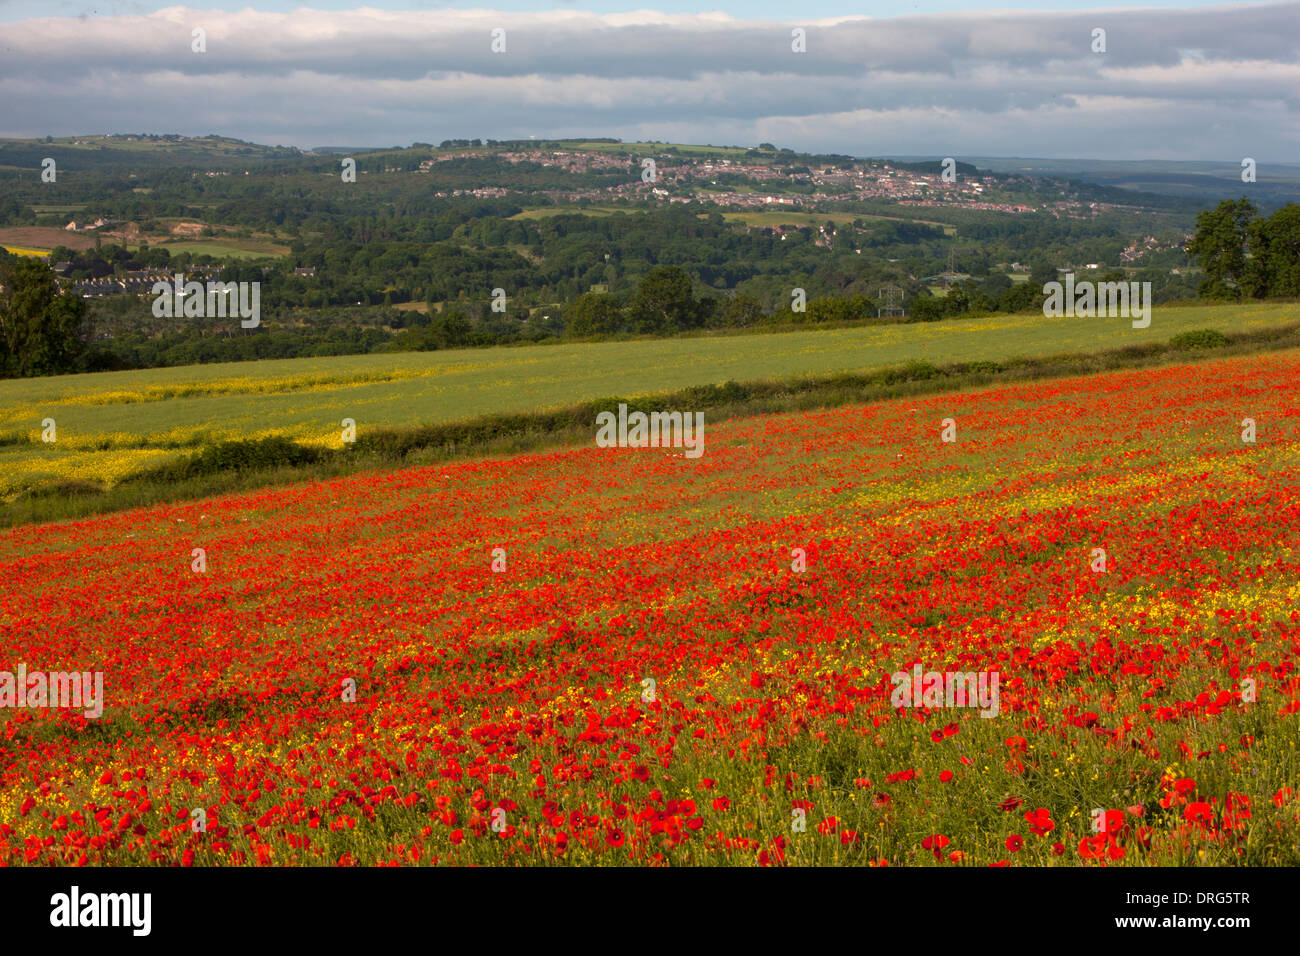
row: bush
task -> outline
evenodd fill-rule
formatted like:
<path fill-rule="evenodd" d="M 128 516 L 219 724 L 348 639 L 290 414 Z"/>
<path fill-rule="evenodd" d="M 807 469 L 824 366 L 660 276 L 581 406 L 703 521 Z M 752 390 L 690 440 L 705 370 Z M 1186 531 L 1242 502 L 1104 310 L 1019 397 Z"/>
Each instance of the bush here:
<path fill-rule="evenodd" d="M 913 360 L 898 366 L 891 366 L 867 374 L 866 382 L 872 385 L 892 385 L 909 382 L 925 381 L 938 377 L 946 377 L 948 373 L 927 362 Z"/>
<path fill-rule="evenodd" d="M 1215 329 L 1198 329 L 1181 333 L 1173 337 L 1169 342 L 1172 347 L 1182 349 L 1203 349 L 1220 347 L 1229 343 L 1227 336 Z"/>
<path fill-rule="evenodd" d="M 102 496 L 106 491 L 105 486 L 101 483 L 75 479 L 62 479 L 37 487 L 29 489 L 25 492 L 25 496 L 29 499 L 85 497 L 90 496 Z"/>
<path fill-rule="evenodd" d="M 315 463 L 320 457 L 320 452 L 282 437 L 273 437 L 257 440 L 242 440 L 223 442 L 203 450 L 189 460 L 187 469 L 188 475 L 199 475 L 233 471 L 254 470 Z"/>
<path fill-rule="evenodd" d="M 299 466 L 316 463 L 325 456 L 321 450 L 301 445 L 282 437 L 229 441 L 208 447 L 184 460 L 165 464 L 132 475 L 128 480 L 175 481 L 216 474 Z"/>

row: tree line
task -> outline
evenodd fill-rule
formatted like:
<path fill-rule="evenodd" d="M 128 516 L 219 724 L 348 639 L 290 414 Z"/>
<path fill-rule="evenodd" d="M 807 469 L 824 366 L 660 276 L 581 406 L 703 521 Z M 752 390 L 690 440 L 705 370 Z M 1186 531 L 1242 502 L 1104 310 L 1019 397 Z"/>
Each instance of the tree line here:
<path fill-rule="evenodd" d="M 626 335 L 663 336 L 713 329 L 934 320 L 1040 308 L 1043 285 L 1058 273 L 1046 257 L 1036 256 L 1028 282 L 1014 283 L 1005 274 L 989 271 L 986 252 L 964 254 L 975 276 L 934 297 L 915 275 L 901 276 L 902 269 L 811 246 L 812 228 L 779 238 L 774 234 L 733 230 L 717 215 L 702 218 L 671 211 L 652 217 L 678 226 L 672 239 L 658 243 L 655 257 L 684 258 L 686 264 L 656 264 L 635 278 L 617 284 L 619 260 L 611 267 L 599 249 L 638 250 L 646 225 L 639 217 L 558 216 L 538 223 L 462 220 L 455 243 L 344 243 L 298 258 L 318 264 L 323 281 L 292 275 L 292 265 L 238 265 L 221 270 L 220 281 L 263 281 L 269 288 L 266 317 L 258 330 L 164 323 L 140 317 L 148 308 L 131 295 L 91 301 L 60 291 L 51 270 L 42 261 L 0 253 L 0 375 L 7 377 L 252 359 L 431 349 Z M 1264 218 L 1244 197 L 1202 212 L 1186 249 L 1203 271 L 1197 292 L 1206 299 L 1300 297 L 1300 205 L 1291 204 Z M 65 251 L 74 277 L 102 276 L 129 268 L 172 269 L 204 261 L 187 255 L 174 258 L 164 249 Z M 867 241 L 866 233 L 938 243 L 939 235 L 914 232 L 915 223 L 860 224 L 838 226 L 854 241 Z M 1135 277 L 1153 283 L 1157 303 L 1190 295 L 1190 281 L 1153 268 Z M 906 315 L 883 315 L 872 284 L 899 281 Z M 404 276 L 424 282 L 425 309 L 397 309 L 412 296 L 397 284 Z M 491 290 L 516 283 L 527 291 L 501 311 L 492 307 Z M 551 242 L 570 239 L 575 243 L 549 249 L 548 284 L 530 286 Z M 696 247 L 716 244 L 711 269 L 698 263 Z M 1136 278 L 1110 270 L 1096 275 L 1101 282 Z M 937 260 L 918 257 L 903 267 L 923 270 Z M 829 221 L 820 234 L 829 237 L 837 228 Z"/>
<path fill-rule="evenodd" d="M 1196 258 L 1204 274 L 1200 295 L 1213 299 L 1300 297 L 1300 204 L 1288 204 L 1267 217 L 1259 217 L 1257 208 L 1243 196 L 1240 200 L 1225 200 L 1214 209 L 1198 214 L 1196 233 L 1187 246 L 1189 254 Z"/>

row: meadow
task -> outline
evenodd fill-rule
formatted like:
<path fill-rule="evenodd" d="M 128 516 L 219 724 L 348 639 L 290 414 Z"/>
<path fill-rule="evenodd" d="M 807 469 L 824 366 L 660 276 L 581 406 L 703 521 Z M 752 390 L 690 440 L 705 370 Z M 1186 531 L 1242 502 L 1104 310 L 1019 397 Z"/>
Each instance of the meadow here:
<path fill-rule="evenodd" d="M 221 236 L 213 238 L 181 239 L 151 238 L 152 246 L 167 249 L 174 254 L 187 253 L 196 256 L 210 256 L 223 260 L 252 260 L 287 256 L 290 251 L 288 246 L 269 239 Z M 16 255 L 39 257 L 48 256 L 56 244 L 75 249 L 87 249 L 95 247 L 95 239 L 84 233 L 78 234 L 51 227 L 13 227 L 0 230 L 0 247 Z M 131 250 L 140 249 L 140 242 L 127 240 L 115 234 L 105 234 L 102 239 Z"/>
<path fill-rule="evenodd" d="M 195 256 L 210 256 L 220 260 L 233 259 L 241 259 L 250 260 L 263 258 L 287 256 L 290 251 L 288 246 L 265 240 L 222 237 L 209 240 L 203 239 L 154 242 L 155 247 L 166 248 L 173 254 L 188 253 Z"/>
<path fill-rule="evenodd" d="M 903 324 L 746 335 L 723 335 L 435 352 L 379 354 L 168 368 L 0 382 L 0 498 L 64 479 L 112 483 L 133 472 L 221 440 L 280 436 L 324 447 L 340 446 L 342 419 L 353 418 L 359 430 L 461 421 L 485 415 L 552 409 L 600 397 L 662 394 L 694 386 L 870 370 L 920 360 L 935 363 L 998 360 L 1165 342 L 1180 332 L 1204 328 L 1249 332 L 1300 321 L 1300 304 L 1157 308 L 1149 329 L 1133 329 L 1128 319 L 1075 319 L 1026 314 L 922 324 Z M 55 442 L 41 441 L 44 420 L 55 420 Z"/>
<path fill-rule="evenodd" d="M 816 228 L 830 221 L 839 224 L 851 223 L 856 220 L 867 220 L 909 222 L 942 227 L 947 235 L 956 235 L 956 227 L 930 220 L 852 212 L 825 211 L 821 212 L 806 212 L 795 209 L 776 209 L 733 212 L 729 211 L 720 213 L 726 222 L 742 223 L 750 227 L 795 226 Z M 527 209 L 510 217 L 512 219 L 541 219 L 562 215 L 572 215 L 576 212 L 592 216 L 604 216 L 635 211 L 631 207 L 625 208 L 609 205 L 591 205 L 578 208 L 567 206 L 550 206 Z M 706 218 L 710 213 L 699 213 L 699 218 Z"/>
<path fill-rule="evenodd" d="M 930 220 L 860 213 L 818 212 L 789 211 L 777 209 L 721 213 L 727 222 L 740 222 L 752 227 L 797 226 L 816 228 L 830 221 L 838 225 L 850 223 L 856 220 L 909 222 L 918 224 L 942 227 L 947 235 L 956 235 L 956 226 Z"/>
<path fill-rule="evenodd" d="M 0 745 L 0 862 L 16 865 L 310 865 L 433 864 L 1083 866 L 1300 865 L 1300 676 L 1300 436 L 1295 401 L 1300 352 L 1289 351 L 710 424 L 699 460 L 671 448 L 585 448 L 364 474 L 0 533 L 0 670 L 102 671 L 106 704 L 99 718 L 51 709 L 7 710 Z M 894 676 L 916 668 L 998 675 L 1000 696 L 989 717 L 970 707 L 897 705 Z"/>

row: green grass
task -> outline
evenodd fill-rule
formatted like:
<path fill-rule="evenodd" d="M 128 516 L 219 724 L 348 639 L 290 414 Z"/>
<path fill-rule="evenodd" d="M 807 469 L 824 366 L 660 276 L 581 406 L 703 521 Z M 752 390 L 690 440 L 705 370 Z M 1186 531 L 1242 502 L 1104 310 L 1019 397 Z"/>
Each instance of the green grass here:
<path fill-rule="evenodd" d="M 1149 329 L 1132 329 L 1129 320 L 1048 319 L 1032 314 L 933 323 L 859 327 L 753 335 L 727 335 L 419 353 L 374 354 L 170 368 L 0 381 L 0 498 L 57 481 L 115 482 L 129 474 L 223 440 L 275 436 L 337 448 L 344 418 L 354 419 L 360 436 L 375 430 L 461 422 L 486 416 L 541 412 L 617 395 L 659 395 L 702 385 L 777 380 L 876 370 L 918 361 L 940 364 L 1091 353 L 1130 346 L 1162 345 L 1178 334 L 1204 328 L 1230 332 L 1254 332 L 1300 322 L 1300 303 L 1156 309 Z M 41 442 L 42 420 L 56 420 L 57 442 Z"/>
<path fill-rule="evenodd" d="M 847 224 L 859 219 L 864 220 L 911 222 L 924 225 L 942 226 L 947 235 L 954 235 L 957 227 L 934 221 L 851 212 L 804 212 L 779 209 L 721 213 L 727 222 L 741 222 L 751 226 L 767 226 L 788 225 L 818 227 L 830 220 L 837 225 Z"/>
<path fill-rule="evenodd" d="M 633 213 L 637 211 L 634 207 L 622 207 L 602 205 L 565 205 L 530 208 L 508 218 L 516 220 L 537 220 L 562 215 L 585 215 L 595 217 L 601 217 L 611 215 L 618 212 Z"/>
<path fill-rule="evenodd" d="M 866 220 L 909 222 L 943 227 L 947 235 L 955 235 L 955 226 L 928 220 L 840 211 L 803 212 L 789 207 L 748 211 L 722 212 L 725 222 L 742 223 L 748 226 L 778 226 L 783 225 L 816 227 L 831 221 L 838 225 L 847 224 L 859 219 Z M 580 214 L 596 217 L 605 217 L 619 212 L 636 213 L 636 208 L 607 205 L 575 206 L 566 205 L 531 208 L 514 215 L 511 219 L 537 220 L 555 216 Z M 708 212 L 699 214 L 700 219 L 709 216 Z"/>
<path fill-rule="evenodd" d="M 155 248 L 165 248 L 174 254 L 185 252 L 195 255 L 207 255 L 215 257 L 250 259 L 289 255 L 290 249 L 286 246 L 262 240 L 222 239 L 209 240 L 204 239 L 157 243 Z"/>

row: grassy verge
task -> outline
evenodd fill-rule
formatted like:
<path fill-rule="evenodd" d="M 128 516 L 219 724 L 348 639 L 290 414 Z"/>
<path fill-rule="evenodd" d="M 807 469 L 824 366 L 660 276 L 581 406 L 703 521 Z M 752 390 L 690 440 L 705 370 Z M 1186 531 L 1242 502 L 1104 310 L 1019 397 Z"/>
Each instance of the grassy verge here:
<path fill-rule="evenodd" d="M 1119 369 L 1183 363 L 1300 346 L 1300 322 L 1268 330 L 1224 334 L 1210 329 L 1183 333 L 1166 343 L 1150 343 L 1092 353 L 1065 353 L 1040 357 L 936 365 L 918 360 L 873 371 L 690 387 L 656 396 L 608 397 L 546 411 L 482 416 L 465 421 L 361 431 L 353 444 L 341 449 L 325 449 L 280 438 L 233 441 L 205 448 L 189 457 L 138 472 L 112 486 L 80 481 L 59 481 L 30 491 L 0 509 L 0 527 L 66 519 L 299 481 L 318 480 L 346 474 L 462 458 L 515 454 L 544 448 L 592 443 L 597 414 L 625 403 L 633 410 L 708 411 L 711 421 L 983 387 L 992 384 L 1084 375 Z"/>

